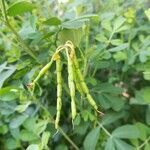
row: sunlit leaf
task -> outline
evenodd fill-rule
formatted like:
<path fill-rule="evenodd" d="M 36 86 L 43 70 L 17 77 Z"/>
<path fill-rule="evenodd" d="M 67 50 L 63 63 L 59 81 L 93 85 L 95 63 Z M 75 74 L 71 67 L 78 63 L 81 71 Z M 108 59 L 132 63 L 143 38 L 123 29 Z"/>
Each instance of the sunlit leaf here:
<path fill-rule="evenodd" d="M 35 7 L 32 3 L 25 1 L 21 1 L 13 3 L 10 7 L 9 5 L 9 8 L 7 9 L 7 13 L 9 16 L 13 16 L 20 15 L 26 12 L 33 11 L 31 10 Z"/>

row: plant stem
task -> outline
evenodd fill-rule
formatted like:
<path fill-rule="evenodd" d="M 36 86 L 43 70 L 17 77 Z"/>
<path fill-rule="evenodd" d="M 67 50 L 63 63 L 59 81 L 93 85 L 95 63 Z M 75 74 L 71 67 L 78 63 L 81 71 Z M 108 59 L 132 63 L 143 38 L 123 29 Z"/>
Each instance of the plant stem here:
<path fill-rule="evenodd" d="M 97 123 L 104 131 L 109 137 L 112 137 L 111 133 L 99 122 L 97 120 Z"/>
<path fill-rule="evenodd" d="M 4 15 L 5 21 L 6 26 L 10 29 L 17 38 L 20 43 L 22 43 L 22 44 L 25 49 L 26 53 L 27 53 L 39 63 L 39 62 L 36 57 L 31 48 L 25 43 L 17 32 L 11 25 L 9 22 L 7 15 L 5 4 L 4 0 L 2 0 L 3 11 Z"/>
<path fill-rule="evenodd" d="M 45 106 L 44 107 L 42 103 L 41 105 L 41 103 L 33 94 L 32 97 L 35 101 L 34 102 L 47 113 L 48 113 L 49 117 L 51 121 L 51 123 L 55 124 L 55 122 L 53 118 L 48 110 Z M 73 146 L 75 150 L 79 150 L 79 148 L 69 137 L 59 125 L 58 128 L 59 131 L 64 137 L 72 146 L 72 148 Z"/>
<path fill-rule="evenodd" d="M 138 150 L 139 150 L 145 146 L 150 140 L 150 135 L 141 145 L 136 148 Z"/>
<path fill-rule="evenodd" d="M 62 135 L 67 139 L 65 140 L 69 140 L 67 141 L 76 149 L 74 150 L 79 150 L 79 148 L 77 146 L 68 136 L 62 129 L 62 128 L 59 127 L 58 129 Z"/>
<path fill-rule="evenodd" d="M 89 25 L 87 25 L 86 30 L 85 44 L 85 54 L 87 52 L 89 44 L 89 32 L 90 28 L 89 30 Z M 85 77 L 87 75 L 88 65 L 87 55 L 84 60 L 84 65 L 83 76 Z"/>

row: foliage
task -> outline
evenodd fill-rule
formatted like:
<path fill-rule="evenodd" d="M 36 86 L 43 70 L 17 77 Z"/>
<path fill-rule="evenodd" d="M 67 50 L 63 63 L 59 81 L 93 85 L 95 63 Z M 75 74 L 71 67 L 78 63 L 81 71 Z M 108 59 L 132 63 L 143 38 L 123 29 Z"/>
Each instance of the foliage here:
<path fill-rule="evenodd" d="M 108 150 L 150 150 L 150 145 L 150 65 L 150 6 L 147 0 L 66 0 L 66 2 L 51 0 L 42 0 L 38 1 L 32 0 L 21 0 L 17 1 L 13 0 L 1 0 L 0 17 L 0 136 L 0 149 L 5 150 L 17 149 L 38 150 L 49 150 L 47 149 L 62 150 L 74 149 L 97 150 L 101 149 Z M 70 107 L 71 103 L 70 92 L 68 85 L 67 57 L 63 52 L 61 55 L 62 94 L 62 105 L 59 124 L 58 131 L 56 130 L 54 121 L 57 112 L 56 108 L 57 90 L 57 75 L 55 64 L 50 64 L 52 68 L 46 71 L 38 81 L 35 86 L 34 93 L 30 88 L 31 84 L 45 65 L 49 63 L 58 46 L 65 44 L 69 40 L 73 42 L 79 64 L 79 68 L 75 68 L 72 73 L 80 69 L 91 94 L 100 110 L 105 114 L 100 114 L 93 109 L 86 100 L 87 93 L 83 94 L 76 90 L 75 98 L 77 114 L 74 120 L 72 120 Z M 76 81 L 81 80 L 77 77 Z"/>

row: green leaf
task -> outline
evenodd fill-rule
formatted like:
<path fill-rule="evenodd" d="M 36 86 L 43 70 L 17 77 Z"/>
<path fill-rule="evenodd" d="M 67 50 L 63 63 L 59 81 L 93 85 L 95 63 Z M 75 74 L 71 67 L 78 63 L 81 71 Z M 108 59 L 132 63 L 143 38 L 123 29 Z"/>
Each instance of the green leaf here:
<path fill-rule="evenodd" d="M 48 122 L 47 120 L 39 120 L 38 124 L 37 122 L 35 126 L 34 133 L 36 133 L 38 135 L 39 135 L 46 129 Z"/>
<path fill-rule="evenodd" d="M 145 14 L 149 20 L 150 22 L 150 8 L 144 11 L 145 13 Z"/>
<path fill-rule="evenodd" d="M 96 35 L 95 39 L 98 41 L 102 42 L 106 42 L 106 44 L 108 40 L 105 35 L 101 34 L 97 34 L 99 35 Z"/>
<path fill-rule="evenodd" d="M 22 126 L 22 124 L 28 117 L 28 115 L 24 114 L 23 115 L 19 115 L 14 118 L 10 121 L 9 126 L 11 128 L 18 128 L 21 124 Z"/>
<path fill-rule="evenodd" d="M 136 91 L 135 94 L 135 98 L 131 98 L 131 99 L 130 103 L 133 104 L 143 105 L 150 104 L 150 88 L 149 87 L 145 87 L 139 91 Z"/>
<path fill-rule="evenodd" d="M 0 65 L 0 73 L 6 68 L 7 64 L 7 62 L 4 62 L 4 63 Z"/>
<path fill-rule="evenodd" d="M 66 147 L 68 146 L 64 144 L 58 144 L 60 145 L 56 146 L 55 150 L 70 150 Z"/>
<path fill-rule="evenodd" d="M 150 150 L 150 144 L 148 143 L 146 143 L 144 149 L 145 150 Z"/>
<path fill-rule="evenodd" d="M 8 128 L 7 125 L 0 125 L 0 134 L 4 135 L 5 134 L 8 132 Z"/>
<path fill-rule="evenodd" d="M 123 41 L 120 39 L 113 39 L 109 42 L 111 42 L 111 44 L 117 46 L 123 44 Z"/>
<path fill-rule="evenodd" d="M 20 129 L 18 128 L 12 128 L 11 127 L 10 132 L 13 138 L 17 139 L 15 140 L 20 140 Z"/>
<path fill-rule="evenodd" d="M 91 19 L 93 19 L 97 21 L 98 19 L 99 21 L 99 17 L 98 16 L 93 14 L 91 14 L 87 15 L 81 16 L 75 19 L 67 21 L 61 24 L 63 25 L 60 25 L 64 28 L 69 29 L 76 29 L 81 28 L 84 24 L 85 26 L 85 23 Z"/>
<path fill-rule="evenodd" d="M 14 88 L 16 87 L 9 87 L 11 86 L 0 89 L 0 100 L 3 101 L 10 101 L 14 100 L 19 96 L 19 92 L 18 89 Z"/>
<path fill-rule="evenodd" d="M 150 104 L 150 87 L 146 87 L 142 90 L 143 92 L 143 97 L 146 103 Z"/>
<path fill-rule="evenodd" d="M 104 22 L 103 20 L 101 24 L 103 28 L 110 32 L 112 32 L 112 29 L 111 24 L 109 20 L 104 20 Z"/>
<path fill-rule="evenodd" d="M 139 135 L 140 137 L 139 131 L 137 127 L 133 125 L 125 125 L 120 127 L 119 127 L 112 132 L 112 136 L 119 138 L 121 138 L 134 139 L 139 138 Z"/>
<path fill-rule="evenodd" d="M 124 100 L 119 97 L 107 94 L 103 94 L 103 95 L 109 103 L 112 108 L 116 111 L 119 111 L 123 108 L 124 104 Z"/>
<path fill-rule="evenodd" d="M 28 117 L 23 123 L 23 127 L 29 131 L 34 131 L 36 127 L 36 120 L 38 120 L 34 117 Z"/>
<path fill-rule="evenodd" d="M 41 149 L 47 149 L 47 145 L 50 137 L 50 132 L 46 131 L 44 132 L 43 132 L 41 140 Z"/>
<path fill-rule="evenodd" d="M 7 115 L 7 116 L 14 113 L 14 108 L 15 110 L 16 105 L 15 101 L 6 102 L 0 101 L 0 109 L 1 115 L 5 115 L 3 116 Z"/>
<path fill-rule="evenodd" d="M 105 150 L 116 150 L 115 147 L 114 139 L 111 137 L 107 139 L 107 142 L 105 146 Z"/>
<path fill-rule="evenodd" d="M 26 142 L 31 141 L 37 140 L 38 138 L 38 136 L 34 133 L 30 131 L 24 130 L 25 129 L 21 130 L 21 131 L 20 135 L 21 133 L 20 138 L 21 140 Z"/>
<path fill-rule="evenodd" d="M 31 103 L 31 101 L 30 101 L 25 104 L 19 105 L 14 109 L 20 113 L 24 112 Z"/>
<path fill-rule="evenodd" d="M 143 74 L 145 80 L 149 80 L 150 82 L 150 71 L 144 71 Z"/>
<path fill-rule="evenodd" d="M 143 141 L 145 141 L 147 137 L 148 134 L 149 136 L 150 132 L 150 128 L 144 124 L 140 122 L 138 122 L 135 124 L 139 131 L 140 135 L 140 139 Z"/>
<path fill-rule="evenodd" d="M 52 17 L 43 22 L 44 24 L 52 26 L 57 26 L 61 24 L 61 20 L 57 17 Z"/>
<path fill-rule="evenodd" d="M 113 58 L 114 58 L 116 62 L 123 61 L 127 60 L 127 54 L 125 52 L 119 51 L 120 52 L 116 52 L 113 56 Z"/>
<path fill-rule="evenodd" d="M 11 5 L 7 10 L 7 14 L 10 16 L 13 16 L 20 15 L 26 12 L 33 11 L 31 10 L 35 7 L 34 6 L 32 3 L 25 1 L 18 1 L 20 2 L 16 2 Z"/>
<path fill-rule="evenodd" d="M 38 145 L 36 144 L 32 144 L 28 146 L 26 150 L 40 150 Z"/>
<path fill-rule="evenodd" d="M 127 49 L 129 45 L 128 43 L 123 43 L 125 44 L 122 44 L 116 47 L 108 49 L 109 52 L 116 52 Z"/>
<path fill-rule="evenodd" d="M 149 126 L 150 124 L 150 105 L 149 105 L 146 111 L 146 122 Z"/>
<path fill-rule="evenodd" d="M 4 81 L 8 78 L 15 72 L 16 68 L 15 66 L 10 66 L 6 67 L 6 63 L 5 62 L 1 65 L 0 66 L 1 70 L 0 68 L 0 89 L 3 85 Z"/>
<path fill-rule="evenodd" d="M 71 21 L 67 21 L 63 23 L 62 22 L 62 27 L 66 29 L 78 29 L 82 27 L 85 23 L 85 21 L 81 20 L 74 20 L 76 21 L 72 20 Z"/>
<path fill-rule="evenodd" d="M 119 139 L 115 139 L 115 141 L 114 139 L 117 150 L 133 150 L 134 148 L 134 147 Z"/>
<path fill-rule="evenodd" d="M 96 88 L 95 89 L 95 90 L 99 90 L 101 93 L 105 93 L 118 94 L 122 94 L 123 90 L 122 88 L 118 87 L 106 82 L 107 83 L 102 83 Z"/>
<path fill-rule="evenodd" d="M 63 45 L 64 44 L 67 43 L 65 42 L 69 40 L 73 42 L 74 45 L 78 47 L 80 43 L 81 39 L 83 35 L 83 33 L 82 29 L 69 29 L 71 30 L 67 29 L 63 29 L 59 34 L 59 39 Z"/>
<path fill-rule="evenodd" d="M 126 19 L 122 17 L 119 17 L 114 21 L 113 26 L 113 30 L 115 31 L 121 27 L 125 21 Z"/>
<path fill-rule="evenodd" d="M 110 112 L 109 114 L 105 114 L 103 118 L 102 119 L 102 124 L 104 125 L 108 125 L 112 123 L 113 123 L 121 118 L 125 117 L 127 114 L 128 113 L 122 112 L 116 112 L 118 113 L 114 112 Z"/>
<path fill-rule="evenodd" d="M 96 127 L 96 128 L 90 131 L 86 137 L 83 144 L 84 145 L 84 149 L 87 150 L 94 150 L 96 146 L 97 142 L 99 138 L 100 132 L 100 127 Z"/>
<path fill-rule="evenodd" d="M 20 142 L 15 140 L 16 139 L 11 138 L 7 138 L 9 139 L 6 139 L 6 141 L 5 145 L 7 150 L 17 149 L 21 147 L 21 146 Z"/>

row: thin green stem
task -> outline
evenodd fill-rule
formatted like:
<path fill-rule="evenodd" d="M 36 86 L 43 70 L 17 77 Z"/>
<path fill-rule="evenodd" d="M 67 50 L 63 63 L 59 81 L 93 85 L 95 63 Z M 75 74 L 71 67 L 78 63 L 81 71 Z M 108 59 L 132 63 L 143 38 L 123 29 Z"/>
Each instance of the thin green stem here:
<path fill-rule="evenodd" d="M 62 129 L 62 128 L 59 127 L 58 129 L 60 132 L 68 141 L 75 149 L 75 150 L 79 150 L 78 146 L 71 140 L 68 136 Z"/>
<path fill-rule="evenodd" d="M 136 148 L 138 150 L 142 149 L 150 140 L 150 135 L 141 145 Z"/>
<path fill-rule="evenodd" d="M 86 32 L 85 45 L 85 54 L 87 52 L 89 44 L 89 26 L 88 24 L 86 28 Z M 85 77 L 87 73 L 88 67 L 88 61 L 86 56 L 84 60 L 84 65 L 83 76 Z"/>
<path fill-rule="evenodd" d="M 4 15 L 5 21 L 4 21 L 6 25 L 13 33 L 17 38 L 20 43 L 22 43 L 22 44 L 25 49 L 26 53 L 27 53 L 39 63 L 39 62 L 36 57 L 32 50 L 22 39 L 15 29 L 13 28 L 9 22 L 6 10 L 6 8 L 4 0 L 2 0 L 3 11 Z"/>
<path fill-rule="evenodd" d="M 103 130 L 109 137 L 112 137 L 111 133 L 99 122 L 97 120 L 97 123 Z"/>

